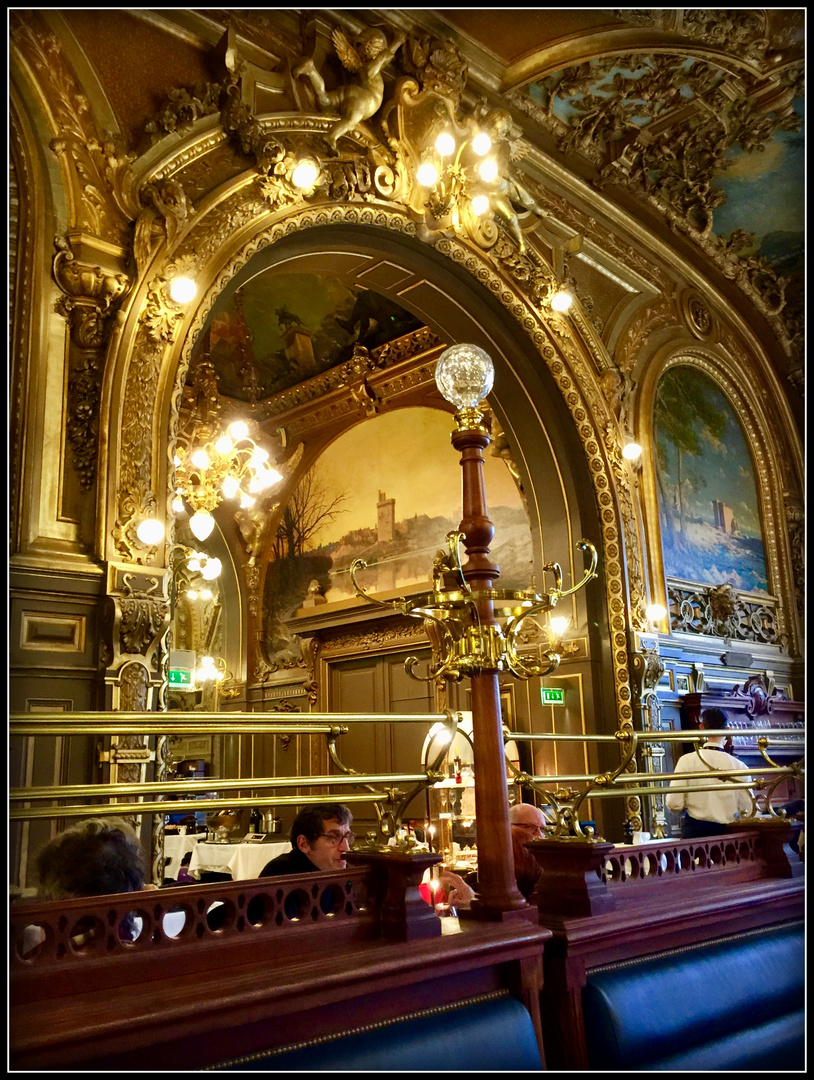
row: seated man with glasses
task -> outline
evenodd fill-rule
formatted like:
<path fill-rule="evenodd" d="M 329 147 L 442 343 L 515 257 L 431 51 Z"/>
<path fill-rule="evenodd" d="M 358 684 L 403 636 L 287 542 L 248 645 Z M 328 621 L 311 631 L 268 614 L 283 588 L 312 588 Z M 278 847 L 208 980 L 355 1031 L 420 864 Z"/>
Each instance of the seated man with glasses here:
<path fill-rule="evenodd" d="M 517 886 L 524 898 L 528 899 L 537 886 L 542 874 L 541 866 L 525 846 L 529 842 L 545 835 L 546 818 L 541 810 L 529 803 L 518 803 L 510 807 L 511 839 L 515 875 Z M 456 874 L 442 867 L 436 879 L 445 890 L 443 900 L 457 908 L 468 907 L 477 889 L 477 882 L 471 875 L 466 883 Z M 421 893 L 426 901 L 434 904 L 442 893 L 431 894 L 429 880 L 420 886 Z"/>
<path fill-rule="evenodd" d="M 520 802 L 510 807 L 511 832 L 516 881 L 519 890 L 526 899 L 534 890 L 542 874 L 541 868 L 533 856 L 526 849 L 525 845 L 531 841 L 545 835 L 546 820 L 542 811 L 532 804 Z"/>
<path fill-rule="evenodd" d="M 350 829 L 352 816 L 348 808 L 340 804 L 324 804 L 305 808 L 295 817 L 290 835 L 293 850 L 284 853 L 271 860 L 261 871 L 260 877 L 278 876 L 319 871 L 334 871 L 346 867 L 345 854 L 355 839 L 355 835 Z"/>

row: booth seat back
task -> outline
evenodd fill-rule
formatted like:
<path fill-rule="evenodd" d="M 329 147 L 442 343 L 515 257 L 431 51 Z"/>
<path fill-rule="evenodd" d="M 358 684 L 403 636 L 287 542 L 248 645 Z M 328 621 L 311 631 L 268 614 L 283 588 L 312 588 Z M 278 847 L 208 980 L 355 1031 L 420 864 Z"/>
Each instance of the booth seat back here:
<path fill-rule="evenodd" d="M 439 1008 L 317 1041 L 312 1045 L 284 1048 L 212 1066 L 216 1070 L 239 1071 L 400 1071 L 411 1072 L 454 1068 L 455 1072 L 484 1071 L 541 1071 L 541 1060 L 530 1015 L 520 1001 L 507 996 L 473 999 L 456 1005 Z"/>
<path fill-rule="evenodd" d="M 607 1071 L 626 1069 L 684 1071 L 751 1069 L 796 1070 L 804 1069 L 804 923 L 797 922 L 743 933 L 725 939 L 590 970 L 583 992 L 583 1009 L 590 1067 Z"/>

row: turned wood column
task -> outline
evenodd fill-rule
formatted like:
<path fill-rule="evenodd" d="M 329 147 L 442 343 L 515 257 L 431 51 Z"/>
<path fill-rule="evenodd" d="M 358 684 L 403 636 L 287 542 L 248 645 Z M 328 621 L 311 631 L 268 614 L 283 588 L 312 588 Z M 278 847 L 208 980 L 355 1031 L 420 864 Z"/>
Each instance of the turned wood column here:
<path fill-rule="evenodd" d="M 478 887 L 471 908 L 472 916 L 500 919 L 504 913 L 526 909 L 528 905 L 516 886 L 511 840 L 501 711 L 497 670 L 485 668 L 471 677 L 476 813 L 478 845 Z M 461 453 L 463 515 L 459 529 L 465 536 L 465 550 L 468 557 L 463 566 L 464 577 L 473 591 L 491 590 L 500 569 L 488 557 L 495 528 L 488 516 L 483 475 L 483 451 L 491 441 L 488 432 L 475 418 L 477 413 L 458 413 L 460 427 L 451 436 L 452 445 Z M 484 628 L 496 625 L 492 600 L 483 599 L 476 602 L 480 623 Z M 463 427 L 463 417 L 473 418 Z"/>

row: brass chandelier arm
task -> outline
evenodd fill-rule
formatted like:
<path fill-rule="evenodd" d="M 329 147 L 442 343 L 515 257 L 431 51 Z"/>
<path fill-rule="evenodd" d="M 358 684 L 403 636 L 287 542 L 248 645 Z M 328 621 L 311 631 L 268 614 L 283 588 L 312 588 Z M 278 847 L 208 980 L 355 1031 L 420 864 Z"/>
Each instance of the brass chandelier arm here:
<path fill-rule="evenodd" d="M 471 593 L 471 588 L 464 575 L 460 555 L 460 546 L 465 540 L 465 534 L 459 530 L 453 530 L 446 534 L 446 538 L 448 545 L 448 558 L 450 570 L 455 573 L 460 588 L 463 593 Z"/>
<path fill-rule="evenodd" d="M 551 649 L 542 654 L 541 659 L 546 663 L 537 663 L 526 660 L 517 652 L 514 646 L 514 634 L 510 633 L 506 643 L 506 654 L 512 671 L 516 676 L 526 679 L 537 676 L 543 677 L 552 673 L 556 670 L 560 662 L 560 656 Z"/>
<path fill-rule="evenodd" d="M 365 599 L 372 603 L 385 607 L 401 610 L 403 614 L 412 614 L 408 609 L 410 605 L 406 599 L 402 597 L 391 601 L 384 601 L 380 600 L 366 592 L 358 583 L 356 579 L 356 571 L 367 569 L 368 565 L 364 560 L 356 558 L 352 561 L 349 568 L 349 575 L 357 596 Z"/>
<path fill-rule="evenodd" d="M 420 662 L 417 657 L 409 656 L 403 661 L 406 674 L 417 681 L 432 682 L 439 678 L 446 678 L 452 681 L 460 681 L 462 675 L 451 666 L 451 658 L 452 654 L 448 651 L 446 659 L 439 665 L 434 666 L 430 663 L 428 667 L 428 673 L 425 677 L 415 673 L 415 666 Z"/>
<path fill-rule="evenodd" d="M 590 566 L 585 570 L 583 578 L 569 590 L 561 590 L 561 571 L 558 564 L 547 564 L 544 569 L 554 569 L 556 582 L 557 576 L 559 570 L 559 585 L 549 593 L 554 602 L 578 592 L 591 580 L 597 577 L 596 570 L 598 563 L 598 556 L 595 546 L 584 538 L 576 543 L 575 547 L 583 551 L 589 551 L 591 555 Z"/>

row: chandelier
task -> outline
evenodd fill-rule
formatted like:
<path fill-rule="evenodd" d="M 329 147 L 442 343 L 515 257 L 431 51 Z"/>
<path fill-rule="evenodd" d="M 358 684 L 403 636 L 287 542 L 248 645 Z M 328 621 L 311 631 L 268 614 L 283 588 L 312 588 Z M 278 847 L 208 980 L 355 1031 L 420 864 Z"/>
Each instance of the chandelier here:
<path fill-rule="evenodd" d="M 242 420 L 236 420 L 225 427 L 219 420 L 220 403 L 217 392 L 217 377 L 210 361 L 201 361 L 196 371 L 192 390 L 195 400 L 195 411 L 188 429 L 180 433 L 175 452 L 175 495 L 172 505 L 174 513 L 180 514 L 191 510 L 189 525 L 194 536 L 201 541 L 207 539 L 214 526 L 213 512 L 223 499 L 239 499 L 240 509 L 249 509 L 260 495 L 280 481 L 283 476 L 269 463 L 270 454 L 251 437 L 248 424 Z"/>

